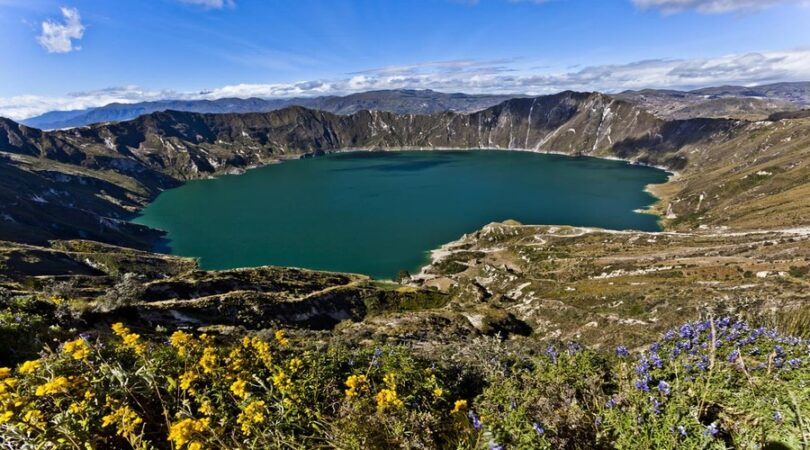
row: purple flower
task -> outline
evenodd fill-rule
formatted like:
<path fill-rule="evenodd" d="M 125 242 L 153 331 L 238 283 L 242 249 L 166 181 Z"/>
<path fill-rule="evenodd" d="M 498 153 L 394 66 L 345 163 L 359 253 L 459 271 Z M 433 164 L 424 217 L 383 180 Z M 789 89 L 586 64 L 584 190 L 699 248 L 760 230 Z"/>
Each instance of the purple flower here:
<path fill-rule="evenodd" d="M 681 425 L 680 425 L 676 427 L 676 430 L 680 436 L 686 437 L 687 435 L 687 431 L 685 427 Z"/>
<path fill-rule="evenodd" d="M 614 399 L 616 398 L 611 398 L 606 402 L 605 406 L 606 408 L 611 409 L 615 407 L 619 403 Z"/>
<path fill-rule="evenodd" d="M 501 445 L 494 442 L 491 442 L 489 445 L 489 450 L 504 450 L 504 447 Z"/>
<path fill-rule="evenodd" d="M 663 362 L 657 353 L 651 353 L 650 358 L 650 360 L 652 364 L 655 368 L 659 369 L 663 368 Z"/>
<path fill-rule="evenodd" d="M 685 324 L 680 327 L 679 331 L 682 338 L 691 338 L 696 336 L 696 333 L 694 329 L 691 324 Z"/>
<path fill-rule="evenodd" d="M 533 428 L 538 435 L 542 436 L 545 432 L 545 430 L 542 424 L 538 422 L 534 422 L 532 425 Z"/>
<path fill-rule="evenodd" d="M 375 367 L 379 367 L 380 363 L 379 362 L 379 357 L 383 355 L 383 351 L 380 347 L 375 348 L 375 349 L 371 363 L 371 365 Z"/>
<path fill-rule="evenodd" d="M 474 429 L 478 430 L 482 427 L 482 423 L 479 416 L 473 411 L 468 411 L 467 415 Z"/>
<path fill-rule="evenodd" d="M 703 435 L 715 437 L 719 432 L 719 430 L 716 425 L 716 424 L 713 423 L 706 427 L 706 430 Z"/>
<path fill-rule="evenodd" d="M 660 392 L 664 395 L 669 395 L 670 393 L 670 388 L 669 384 L 665 381 L 664 380 L 660 380 L 658 385 L 657 387 Z"/>
<path fill-rule="evenodd" d="M 546 354 L 552 361 L 556 363 L 558 356 L 558 354 L 556 350 L 553 346 L 548 346 L 546 350 Z"/>
<path fill-rule="evenodd" d="M 616 352 L 617 356 L 622 357 L 628 357 L 630 354 L 626 346 L 620 346 L 616 348 Z"/>
<path fill-rule="evenodd" d="M 646 359 L 642 358 L 638 363 L 635 368 L 635 372 L 638 374 L 642 375 L 647 373 L 650 367 L 648 362 Z"/>
<path fill-rule="evenodd" d="M 637 389 L 645 392 L 649 392 L 649 387 L 647 381 L 643 380 L 636 380 L 634 384 L 635 388 Z"/>
<path fill-rule="evenodd" d="M 801 364 L 801 359 L 795 358 L 787 361 L 788 364 L 793 367 L 799 367 Z"/>
<path fill-rule="evenodd" d="M 776 423 L 780 423 L 783 421 L 783 417 L 781 412 L 777 410 L 778 411 L 774 411 L 773 415 L 773 419 Z"/>
<path fill-rule="evenodd" d="M 657 415 L 661 414 L 661 408 L 662 404 L 657 398 L 653 397 L 649 397 L 649 399 L 652 405 L 651 407 L 652 411 L 655 415 Z"/>
<path fill-rule="evenodd" d="M 740 355 L 738 350 L 734 350 L 728 354 L 727 359 L 728 362 L 731 363 L 735 362 L 739 357 Z"/>

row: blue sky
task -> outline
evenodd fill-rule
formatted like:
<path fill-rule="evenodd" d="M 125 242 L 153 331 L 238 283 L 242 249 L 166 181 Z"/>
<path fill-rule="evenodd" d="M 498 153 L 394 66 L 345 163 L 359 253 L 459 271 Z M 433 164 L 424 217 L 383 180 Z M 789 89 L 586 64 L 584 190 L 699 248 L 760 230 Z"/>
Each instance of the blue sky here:
<path fill-rule="evenodd" d="M 167 98 L 198 98 L 340 94 L 382 88 L 429 88 L 446 91 L 546 94 L 564 89 L 615 91 L 648 87 L 688 88 L 723 83 L 753 84 L 777 81 L 810 79 L 810 7 L 802 0 L 284 0 L 0 0 L 0 115 L 21 118 L 49 110 L 95 106 L 114 101 L 134 101 Z"/>

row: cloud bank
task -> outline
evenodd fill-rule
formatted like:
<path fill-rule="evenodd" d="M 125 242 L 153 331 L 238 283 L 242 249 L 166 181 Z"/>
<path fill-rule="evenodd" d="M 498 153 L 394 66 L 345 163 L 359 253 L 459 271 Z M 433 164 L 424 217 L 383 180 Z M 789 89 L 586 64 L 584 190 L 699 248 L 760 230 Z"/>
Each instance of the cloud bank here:
<path fill-rule="evenodd" d="M 677 13 L 688 10 L 695 10 L 704 14 L 720 14 L 734 12 L 747 12 L 765 9 L 779 4 L 798 3 L 807 4 L 806 0 L 632 0 L 635 5 L 643 9 L 657 9 L 666 14 L 670 14 Z"/>
<path fill-rule="evenodd" d="M 181 2 L 193 5 L 200 6 L 207 9 L 222 9 L 226 7 L 235 7 L 235 0 L 180 0 Z"/>
<path fill-rule="evenodd" d="M 81 18 L 77 9 L 64 7 L 61 10 L 64 21 L 61 23 L 49 20 L 44 21 L 41 26 L 41 34 L 36 38 L 40 45 L 49 53 L 68 53 L 76 50 L 80 50 L 80 47 L 74 45 L 73 40 L 78 40 L 82 38 L 84 33 L 85 28 L 81 22 Z"/>
<path fill-rule="evenodd" d="M 810 48 L 790 50 L 727 55 L 711 58 L 687 59 L 653 59 L 620 64 L 591 66 L 568 72 L 534 73 L 516 69 L 517 60 L 460 60 L 427 62 L 420 64 L 382 67 L 348 74 L 342 78 L 281 83 L 228 85 L 200 92 L 187 92 L 164 90 L 150 90 L 129 86 L 74 93 L 59 97 L 28 95 L 0 98 L 0 115 L 16 119 L 23 119 L 49 111 L 77 109 L 100 106 L 114 102 L 128 103 L 166 99 L 192 100 L 231 97 L 251 97 L 276 98 L 304 96 L 337 95 L 380 89 L 430 89 L 447 92 L 486 93 L 542 95 L 566 90 L 616 92 L 632 89 L 656 88 L 687 89 L 726 84 L 749 85 L 786 81 L 810 81 Z"/>

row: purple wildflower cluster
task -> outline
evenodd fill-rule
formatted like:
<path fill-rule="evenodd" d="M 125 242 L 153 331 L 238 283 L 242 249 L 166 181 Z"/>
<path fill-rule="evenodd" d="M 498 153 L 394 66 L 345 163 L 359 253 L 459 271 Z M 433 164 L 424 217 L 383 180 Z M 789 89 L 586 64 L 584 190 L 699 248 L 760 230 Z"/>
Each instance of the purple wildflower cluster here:
<path fill-rule="evenodd" d="M 737 321 L 726 317 L 718 319 L 713 322 L 709 320 L 684 324 L 679 329 L 666 332 L 661 340 L 651 345 L 648 351 L 641 355 L 635 368 L 637 376 L 635 383 L 636 388 L 648 393 L 651 385 L 656 382 L 660 392 L 667 396 L 669 392 L 669 386 L 665 380 L 657 380 L 653 375 L 656 369 L 663 369 L 665 364 L 680 364 L 692 378 L 709 369 L 712 363 L 711 355 L 714 354 L 714 364 L 726 363 L 738 368 L 753 371 L 767 369 L 769 358 L 774 369 L 794 369 L 807 364 L 810 342 L 793 337 L 782 336 L 774 330 L 763 328 L 751 328 L 745 321 Z"/>
<path fill-rule="evenodd" d="M 660 415 L 673 390 L 672 368 L 679 367 L 687 374 L 680 380 L 688 382 L 700 377 L 714 365 L 726 364 L 737 370 L 753 373 L 765 370 L 776 372 L 790 371 L 810 364 L 810 341 L 781 335 L 776 331 L 764 328 L 752 328 L 745 322 L 724 317 L 713 321 L 709 320 L 684 324 L 680 327 L 666 332 L 660 340 L 652 344 L 647 351 L 640 354 L 635 364 L 633 385 L 637 390 L 646 393 L 649 400 L 649 410 L 652 415 Z M 705 430 L 706 436 L 716 436 L 720 430 L 713 422 Z M 627 357 L 629 353 L 625 347 L 617 347 L 616 354 L 620 357 Z M 671 429 L 682 436 L 686 436 L 686 428 L 680 425 Z M 607 409 L 615 407 L 618 403 L 612 397 L 606 405 Z M 781 413 L 775 412 L 773 420 L 779 423 L 782 419 Z"/>

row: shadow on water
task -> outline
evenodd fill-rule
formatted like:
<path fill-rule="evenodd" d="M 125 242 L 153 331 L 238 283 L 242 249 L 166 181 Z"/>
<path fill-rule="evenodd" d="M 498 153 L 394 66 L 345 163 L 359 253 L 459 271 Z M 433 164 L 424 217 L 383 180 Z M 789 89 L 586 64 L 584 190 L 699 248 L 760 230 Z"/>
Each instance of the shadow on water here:
<path fill-rule="evenodd" d="M 411 172 L 424 170 L 443 165 L 453 163 L 449 160 L 423 160 L 419 161 L 395 162 L 387 164 L 380 164 L 355 167 L 339 168 L 333 169 L 333 171 L 342 172 L 369 171 L 392 172 Z"/>

